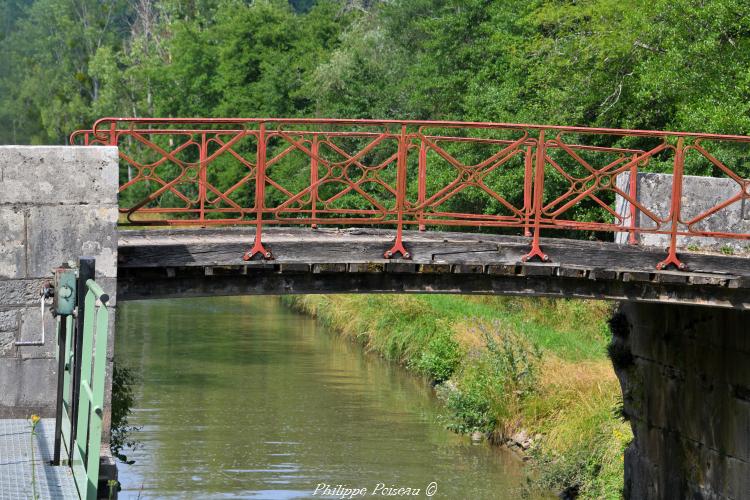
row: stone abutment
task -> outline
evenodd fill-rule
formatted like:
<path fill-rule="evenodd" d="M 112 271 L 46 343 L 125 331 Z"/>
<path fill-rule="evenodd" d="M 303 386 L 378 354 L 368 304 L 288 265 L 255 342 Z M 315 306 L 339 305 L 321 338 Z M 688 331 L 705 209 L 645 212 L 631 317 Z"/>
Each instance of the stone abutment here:
<path fill-rule="evenodd" d="M 612 320 L 613 341 L 610 347 L 610 354 L 623 391 L 625 416 L 629 419 L 635 436 L 625 454 L 625 498 L 632 499 L 745 499 L 750 498 L 750 312 L 692 306 L 633 303 L 622 303 Z"/>

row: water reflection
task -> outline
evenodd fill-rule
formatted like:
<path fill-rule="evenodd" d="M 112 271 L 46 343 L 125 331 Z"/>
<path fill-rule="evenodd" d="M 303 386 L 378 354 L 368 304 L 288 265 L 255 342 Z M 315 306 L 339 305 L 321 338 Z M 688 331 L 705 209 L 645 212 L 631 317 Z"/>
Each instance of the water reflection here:
<path fill-rule="evenodd" d="M 252 498 L 275 499 L 310 498 L 319 483 L 352 488 L 368 488 L 368 497 L 377 486 L 420 488 L 422 499 L 428 483 L 437 482 L 436 498 L 517 498 L 523 478 L 517 458 L 508 452 L 470 444 L 467 439 L 452 435 L 437 420 L 439 410 L 426 384 L 404 374 L 403 370 L 362 353 L 360 348 L 323 331 L 313 320 L 290 311 L 272 297 L 240 297 L 120 303 L 118 312 L 117 353 L 140 377 L 132 423 L 143 428 L 136 436 L 143 446 L 126 454 L 136 462 L 134 466 L 119 465 L 124 498 Z"/>

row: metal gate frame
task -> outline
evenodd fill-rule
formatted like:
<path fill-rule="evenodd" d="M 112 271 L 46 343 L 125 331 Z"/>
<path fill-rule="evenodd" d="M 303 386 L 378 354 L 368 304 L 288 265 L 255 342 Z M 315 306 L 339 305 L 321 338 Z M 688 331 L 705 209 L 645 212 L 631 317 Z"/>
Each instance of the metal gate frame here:
<path fill-rule="evenodd" d="M 76 298 L 75 309 L 71 314 L 57 314 L 58 376 L 57 407 L 53 465 L 70 465 L 80 498 L 90 500 L 97 498 L 103 418 L 103 408 L 109 321 L 108 296 L 94 280 L 95 260 L 90 258 L 80 258 L 78 267 L 75 294 Z"/>

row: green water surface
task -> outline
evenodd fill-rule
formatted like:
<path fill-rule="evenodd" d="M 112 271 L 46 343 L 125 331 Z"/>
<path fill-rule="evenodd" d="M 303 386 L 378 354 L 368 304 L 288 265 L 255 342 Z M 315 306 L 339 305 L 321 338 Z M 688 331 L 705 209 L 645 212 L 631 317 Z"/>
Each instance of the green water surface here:
<path fill-rule="evenodd" d="M 130 422 L 142 428 L 135 436 L 141 446 L 126 452 L 134 465 L 120 465 L 121 498 L 260 498 L 264 499 L 341 498 L 335 487 L 367 489 L 367 494 L 353 498 L 426 498 L 428 484 L 437 488 L 432 498 L 467 499 L 518 499 L 525 479 L 519 458 L 506 450 L 471 444 L 467 438 L 449 433 L 439 419 L 440 409 L 428 384 L 327 331 L 313 320 L 289 310 L 275 297 L 226 297 L 119 303 L 118 307 L 116 352 L 118 360 L 130 366 L 138 377 L 135 389 L 137 404 Z M 387 496 L 380 484 L 390 487 L 419 489 L 419 496 Z M 333 495 L 323 494 L 322 484 L 329 484 Z"/>

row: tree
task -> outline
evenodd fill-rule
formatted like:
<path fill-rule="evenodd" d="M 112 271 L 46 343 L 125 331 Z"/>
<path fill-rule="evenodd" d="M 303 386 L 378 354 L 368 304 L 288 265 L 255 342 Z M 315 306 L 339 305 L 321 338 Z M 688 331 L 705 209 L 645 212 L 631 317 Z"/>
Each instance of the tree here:
<path fill-rule="evenodd" d="M 100 81 L 89 72 L 89 63 L 99 49 L 116 45 L 123 36 L 123 29 L 130 14 L 128 3 L 122 0 L 37 0 L 28 9 L 25 16 L 17 20 L 14 29 L 2 40 L 2 52 L 11 71 L 4 72 L 2 98 L 5 105 L 0 119 L 4 126 L 11 130 L 18 142 L 63 142 L 70 132 L 92 120 L 92 105 L 100 96 Z"/>

